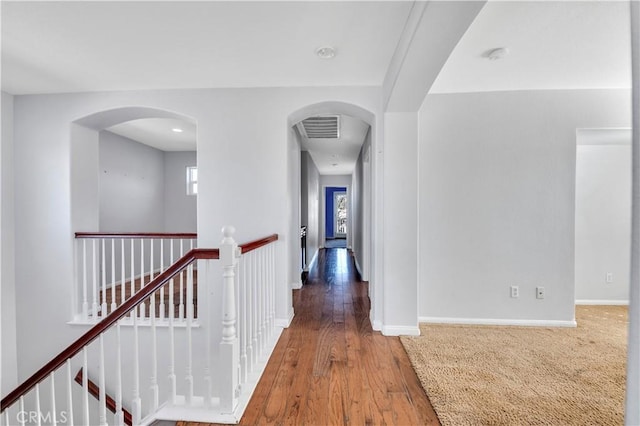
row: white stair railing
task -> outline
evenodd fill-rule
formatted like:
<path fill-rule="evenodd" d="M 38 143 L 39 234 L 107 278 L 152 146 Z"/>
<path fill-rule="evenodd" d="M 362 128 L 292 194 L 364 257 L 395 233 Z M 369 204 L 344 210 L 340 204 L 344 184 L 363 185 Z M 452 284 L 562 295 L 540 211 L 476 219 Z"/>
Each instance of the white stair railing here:
<path fill-rule="evenodd" d="M 0 406 L 0 424 L 73 424 L 74 420 L 82 424 L 149 424 L 156 419 L 210 422 L 235 422 L 239 420 L 279 335 L 275 326 L 275 248 L 276 234 L 238 247 L 233 238 L 234 228 L 226 227 L 220 249 L 192 249 L 149 282 L 132 297 L 118 301 L 118 306 L 82 336 L 3 399 Z M 221 287 L 222 298 L 206 298 L 200 309 L 199 323 L 194 321 L 193 286 L 198 262 L 205 272 L 202 282 Z M 184 279 L 187 295 L 184 312 L 184 324 L 179 324 L 179 311 L 174 292 L 180 277 Z M 161 319 L 156 301 L 167 301 L 170 308 L 166 313 L 166 327 L 156 327 Z M 222 279 L 206 274 L 222 267 Z M 222 322 L 211 321 L 215 312 L 222 312 Z M 140 314 L 145 305 L 152 316 L 148 319 Z M 212 341 L 211 335 L 222 335 L 221 341 Z M 216 353 L 218 357 L 217 369 L 211 365 Z M 72 380 L 75 371 L 80 371 L 76 379 L 81 386 Z M 200 295 L 208 295 L 211 291 L 205 290 Z"/>
<path fill-rule="evenodd" d="M 74 307 L 76 311 L 74 319 L 78 322 L 97 322 L 113 311 L 132 295 L 146 285 L 157 275 L 163 271 L 190 250 L 197 247 L 197 234 L 188 233 L 76 233 L 76 247 L 75 288 L 73 293 L 77 299 Z M 155 310 L 150 310 L 149 301 L 138 310 L 139 319 L 151 321 L 154 315 L 161 322 L 167 322 L 167 310 L 172 308 L 166 304 L 165 292 L 160 292 L 158 296 L 159 300 Z M 185 277 L 181 275 L 179 279 L 180 287 L 178 318 L 182 321 L 186 320 L 184 306 L 190 302 L 185 301 L 187 291 Z"/>

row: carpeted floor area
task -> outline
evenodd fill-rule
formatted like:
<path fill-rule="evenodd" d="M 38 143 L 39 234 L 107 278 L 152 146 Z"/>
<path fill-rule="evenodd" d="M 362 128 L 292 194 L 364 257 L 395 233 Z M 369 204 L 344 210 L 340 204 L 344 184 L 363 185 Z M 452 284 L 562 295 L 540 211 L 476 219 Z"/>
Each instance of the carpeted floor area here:
<path fill-rule="evenodd" d="M 402 341 L 420 380 L 443 425 L 623 425 L 626 366 L 627 326 L 627 306 L 576 306 L 577 328 L 501 327 L 421 324 L 422 337 L 403 337 Z"/>

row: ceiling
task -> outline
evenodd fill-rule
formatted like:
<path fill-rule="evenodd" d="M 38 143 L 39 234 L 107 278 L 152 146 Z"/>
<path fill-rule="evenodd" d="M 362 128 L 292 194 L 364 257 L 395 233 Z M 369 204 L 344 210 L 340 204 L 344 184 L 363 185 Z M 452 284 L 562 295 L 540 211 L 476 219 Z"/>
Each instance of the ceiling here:
<path fill-rule="evenodd" d="M 393 59 L 408 42 L 406 31 L 417 16 L 412 1 L 297 1 L 183 1 L 76 1 L 60 2 L 2 1 L 2 90 L 16 95 L 92 91 L 232 87 L 382 86 Z M 457 29 L 462 36 L 450 55 L 442 48 L 440 63 L 434 57 L 449 25 L 445 12 L 461 15 L 451 2 L 428 2 L 423 17 L 432 33 L 414 32 L 418 61 L 444 64 L 429 92 L 434 93 L 581 88 L 630 88 L 629 6 L 627 1 L 488 1 L 473 20 L 477 10 Z M 350 174 L 368 126 L 343 116 L 340 140 L 302 140 L 303 148 L 309 151 L 323 174 Z M 141 121 L 122 124 L 108 130 L 165 150 L 183 150 L 184 143 L 195 147 L 195 129 L 179 134 L 172 132 L 167 122 Z M 415 83 L 420 70 L 408 57 L 400 55 L 410 77 L 405 85 L 420 100 L 424 95 Z M 487 50 L 505 46 L 511 51 L 505 58 L 493 61 L 486 58 Z M 337 50 L 332 60 L 320 59 L 314 51 L 327 44 Z M 425 44 L 422 38 L 439 42 Z"/>
<path fill-rule="evenodd" d="M 139 119 L 129 121 L 104 129 L 111 132 L 163 151 L 196 151 L 196 124 L 187 122 L 181 120 L 165 118 L 150 118 L 148 119 Z"/>
<path fill-rule="evenodd" d="M 2 90 L 14 94 L 29 94 L 146 89 L 235 87 L 356 86 L 381 85 L 413 3 L 402 1 L 345 2 L 341 1 L 230 2 L 216 1 L 105 2 L 85 1 L 54 2 L 2 1 Z M 332 60 L 320 59 L 315 53 L 316 49 L 329 45 L 337 50 Z"/>
<path fill-rule="evenodd" d="M 622 1 L 489 1 L 480 12 L 449 57 L 433 85 L 429 93 L 440 93 L 521 90 L 606 88 L 631 88 L 630 29 L 629 2 Z M 485 56 L 489 49 L 507 47 L 510 51 L 503 59 L 490 60 Z"/>
<path fill-rule="evenodd" d="M 309 152 L 321 175 L 348 175 L 352 174 L 363 143 L 370 126 L 360 119 L 345 115 L 339 115 L 339 138 L 310 138 L 300 135 L 301 150 Z"/>

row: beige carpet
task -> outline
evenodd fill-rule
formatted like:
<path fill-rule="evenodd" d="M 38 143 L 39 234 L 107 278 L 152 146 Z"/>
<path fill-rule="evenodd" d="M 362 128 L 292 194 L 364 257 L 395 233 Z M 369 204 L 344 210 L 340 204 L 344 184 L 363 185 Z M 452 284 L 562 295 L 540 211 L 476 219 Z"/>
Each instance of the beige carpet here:
<path fill-rule="evenodd" d="M 578 306 L 576 310 L 577 328 L 547 328 L 434 325 L 421 324 L 421 337 L 403 337 L 402 341 L 417 373 L 443 425 L 623 425 L 627 334 L 627 307 L 613 306 Z"/>

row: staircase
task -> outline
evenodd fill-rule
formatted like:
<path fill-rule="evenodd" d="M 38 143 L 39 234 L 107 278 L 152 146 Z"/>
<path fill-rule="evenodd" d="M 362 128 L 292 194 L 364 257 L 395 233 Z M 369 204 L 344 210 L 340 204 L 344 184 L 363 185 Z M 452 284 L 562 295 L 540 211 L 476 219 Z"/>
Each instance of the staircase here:
<path fill-rule="evenodd" d="M 125 282 L 125 265 L 130 264 L 129 276 L 135 276 L 133 260 L 117 254 L 115 248 L 125 246 L 125 235 L 98 236 L 103 242 L 89 244 L 102 249 L 88 256 L 80 250 L 86 262 L 79 265 L 79 314 L 76 319 L 93 325 L 84 334 L 2 399 L 0 423 L 8 425 L 21 424 L 147 425 L 159 420 L 228 423 L 238 422 L 281 332 L 275 321 L 275 271 L 277 234 L 238 246 L 233 239 L 233 226 L 223 229 L 223 239 L 219 249 L 192 248 L 168 267 L 162 264 L 156 274 L 152 264 L 148 282 L 144 267 L 139 268 L 141 286 L 137 288 L 135 278 Z M 109 238 L 116 240 L 111 242 L 111 258 L 121 257 L 120 294 L 116 285 L 116 261 L 111 261 L 111 287 L 101 285 L 108 282 L 106 271 Z M 88 292 L 89 284 L 97 291 Z M 91 278 L 102 274 L 102 280 Z"/>

